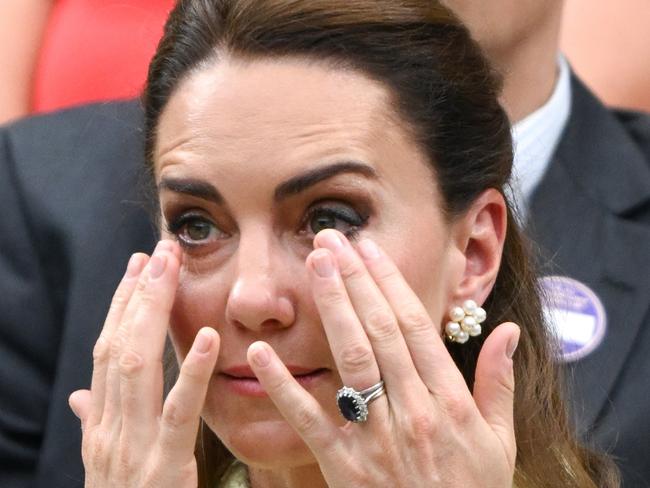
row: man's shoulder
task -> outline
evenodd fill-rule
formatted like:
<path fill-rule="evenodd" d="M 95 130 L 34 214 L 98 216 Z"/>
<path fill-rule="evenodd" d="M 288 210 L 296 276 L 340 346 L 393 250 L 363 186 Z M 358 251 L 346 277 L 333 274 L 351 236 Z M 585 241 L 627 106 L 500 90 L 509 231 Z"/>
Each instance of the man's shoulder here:
<path fill-rule="evenodd" d="M 644 157 L 647 164 L 650 157 L 650 114 L 644 112 L 605 106 L 584 84 L 581 80 L 574 76 L 572 81 L 572 106 L 568 126 L 565 132 L 565 138 L 575 137 L 573 142 L 583 150 L 588 146 L 600 148 L 609 147 L 614 149 L 610 153 L 616 155 L 621 146 L 626 146 L 640 152 L 638 156 Z M 607 151 L 606 156 L 611 154 Z"/>
<path fill-rule="evenodd" d="M 650 117 L 643 113 L 617 110 L 607 107 L 574 75 L 572 82 L 572 97 L 571 114 L 545 179 L 554 174 L 554 181 L 586 197 L 595 205 L 620 216 L 636 214 L 641 209 L 647 209 L 650 198 Z M 556 193 L 549 185 L 540 184 L 540 188 Z"/>
<path fill-rule="evenodd" d="M 31 116 L 0 128 L 0 132 L 5 148 L 4 157 L 19 162 L 21 166 L 37 165 L 42 168 L 46 165 L 65 165 L 77 160 L 92 160 L 133 153 L 133 157 L 142 153 L 143 139 L 143 117 L 140 105 L 136 100 L 128 101 L 91 104 L 47 114 Z"/>
<path fill-rule="evenodd" d="M 0 127 L 0 129 L 12 137 L 31 137 L 47 134 L 56 134 L 64 136 L 68 134 L 77 134 L 82 131 L 92 129 L 93 125 L 121 130 L 142 131 L 142 109 L 140 103 L 136 100 L 124 100 L 89 104 L 65 109 L 50 113 L 33 115 L 20 119 L 10 124 Z"/>
<path fill-rule="evenodd" d="M 614 108 L 611 111 L 628 133 L 630 137 L 639 148 L 647 156 L 646 161 L 650 167 L 650 113 L 636 111 L 624 109 L 618 109 Z"/>
<path fill-rule="evenodd" d="M 94 104 L 24 119 L 0 129 L 0 179 L 5 179 L 14 194 L 19 195 L 22 211 L 31 221 L 46 223 L 48 228 L 53 227 L 72 234 L 82 229 L 84 222 L 92 222 L 101 216 L 104 221 L 121 221 L 134 210 L 137 214 L 137 222 L 144 220 L 140 215 L 147 215 L 140 209 L 146 209 L 148 182 L 144 164 L 142 113 L 138 101 Z"/>
<path fill-rule="evenodd" d="M 126 172 L 132 173 L 143 168 L 143 148 L 142 111 L 137 101 L 124 101 L 93 104 L 64 110 L 54 113 L 29 117 L 0 128 L 0 171 L 9 172 L 16 181 L 36 192 L 41 190 L 67 192 L 73 182 L 82 186 L 103 185 Z"/>

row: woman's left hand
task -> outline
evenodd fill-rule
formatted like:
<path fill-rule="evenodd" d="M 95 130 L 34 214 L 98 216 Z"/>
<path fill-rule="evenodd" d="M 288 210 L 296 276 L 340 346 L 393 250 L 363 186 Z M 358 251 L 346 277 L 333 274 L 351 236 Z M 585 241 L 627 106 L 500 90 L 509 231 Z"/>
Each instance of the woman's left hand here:
<path fill-rule="evenodd" d="M 345 385 L 360 391 L 383 380 L 387 391 L 370 404 L 367 422 L 337 424 L 316 400 L 299 385 L 267 343 L 257 342 L 249 347 L 249 361 L 258 378 L 281 413 L 312 450 L 330 487 L 477 487 L 504 488 L 512 486 L 516 454 L 513 418 L 514 379 L 511 358 L 519 338 L 519 328 L 513 323 L 500 324 L 486 339 L 479 356 L 473 395 L 444 345 L 437 326 L 391 260 L 369 240 L 360 242 L 358 253 L 340 233 L 328 229 L 316 236 L 317 248 L 308 258 L 307 265 L 311 277 L 314 297 L 341 377 Z"/>

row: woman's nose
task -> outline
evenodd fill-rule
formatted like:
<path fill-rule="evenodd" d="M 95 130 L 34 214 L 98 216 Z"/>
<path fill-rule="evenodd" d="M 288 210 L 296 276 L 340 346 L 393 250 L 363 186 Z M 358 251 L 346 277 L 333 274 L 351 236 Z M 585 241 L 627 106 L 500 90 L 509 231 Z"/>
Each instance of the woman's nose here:
<path fill-rule="evenodd" d="M 262 331 L 266 329 L 290 327 L 295 320 L 294 295 L 291 286 L 290 271 L 282 252 L 274 248 L 273 244 L 262 244 L 258 238 L 255 242 L 245 242 L 241 239 L 237 253 L 236 268 L 233 283 L 228 296 L 226 307 L 226 320 L 233 325 L 256 331 Z"/>

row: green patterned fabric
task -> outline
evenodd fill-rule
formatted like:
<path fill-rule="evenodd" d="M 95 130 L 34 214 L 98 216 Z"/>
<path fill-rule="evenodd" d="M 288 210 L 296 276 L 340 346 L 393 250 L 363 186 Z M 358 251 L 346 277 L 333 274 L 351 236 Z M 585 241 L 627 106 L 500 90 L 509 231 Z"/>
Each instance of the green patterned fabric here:
<path fill-rule="evenodd" d="M 246 465 L 236 460 L 223 475 L 216 488 L 250 488 L 250 482 Z"/>

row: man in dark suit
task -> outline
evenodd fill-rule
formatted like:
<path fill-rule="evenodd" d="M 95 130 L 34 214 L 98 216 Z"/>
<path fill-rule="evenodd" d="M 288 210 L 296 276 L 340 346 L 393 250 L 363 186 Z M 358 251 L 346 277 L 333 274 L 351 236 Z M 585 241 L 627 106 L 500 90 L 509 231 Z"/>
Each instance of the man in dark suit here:
<path fill-rule="evenodd" d="M 112 292 L 132 251 L 151 251 L 156 235 L 147 214 L 146 187 L 142 187 L 142 117 L 137 101 L 90 106 L 53 115 L 26 120 L 0 131 L 0 418 L 0 487 L 7 488 L 83 486 L 79 423 L 67 407 L 67 395 L 90 384 L 92 348 L 104 318 Z M 521 202 L 530 231 L 553 262 L 553 273 L 568 276 L 589 287 L 606 309 L 607 325 L 603 339 L 592 352 L 566 365 L 571 374 L 573 409 L 580 430 L 587 438 L 617 456 L 629 488 L 650 484 L 650 464 L 646 460 L 650 447 L 650 396 L 646 394 L 650 381 L 650 291 L 647 244 L 650 240 L 650 118 L 641 115 L 607 111 L 575 78 L 568 77 L 570 109 L 564 117 L 556 117 L 560 126 L 548 165 Z M 538 78 L 526 76 L 527 71 L 481 38 L 479 27 L 476 35 L 506 75 L 504 102 L 514 120 L 523 120 L 548 104 L 561 84 L 554 44 L 546 45 L 545 36 L 529 41 L 548 48 L 553 56 L 537 56 L 536 62 L 547 65 Z M 532 85 L 530 90 L 521 89 L 520 78 Z M 521 50 L 529 45 L 520 40 Z"/>
<path fill-rule="evenodd" d="M 83 487 L 83 471 L 80 462 L 80 429 L 66 402 L 71 390 L 89 385 L 92 348 L 105 317 L 110 299 L 131 253 L 136 250 L 151 251 L 156 236 L 139 183 L 142 163 L 142 113 L 136 101 L 89 107 L 17 123 L 0 133 L 0 333 L 0 487 Z"/>
<path fill-rule="evenodd" d="M 557 52 L 564 0 L 490 0 L 484 1 L 444 0 L 464 21 L 504 79 L 502 102 L 512 120 L 515 151 L 513 193 L 521 211 L 521 219 L 540 248 L 543 259 L 542 275 L 554 275 L 554 279 L 542 279 L 548 300 L 549 321 L 556 326 L 563 345 L 560 355 L 566 367 L 573 420 L 583 437 L 613 455 L 622 472 L 625 488 L 650 486 L 650 348 L 650 204 L 650 116 L 612 111 L 603 107 L 571 73 L 565 60 Z"/>

